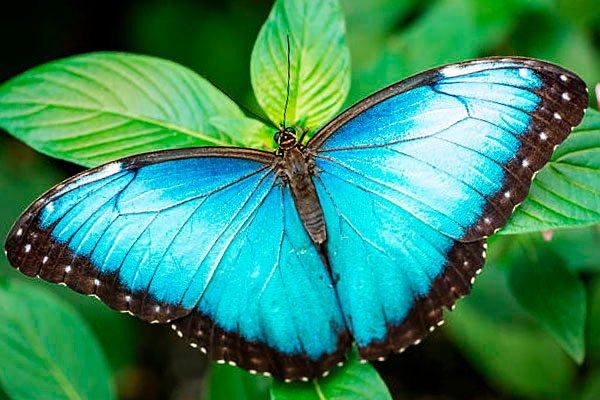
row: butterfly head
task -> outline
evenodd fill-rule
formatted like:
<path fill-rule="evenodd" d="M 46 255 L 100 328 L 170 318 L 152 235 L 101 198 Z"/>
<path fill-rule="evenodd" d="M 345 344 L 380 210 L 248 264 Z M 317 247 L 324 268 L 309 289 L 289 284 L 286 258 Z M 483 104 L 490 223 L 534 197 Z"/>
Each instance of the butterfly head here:
<path fill-rule="evenodd" d="M 281 128 L 275 133 L 274 138 L 278 145 L 282 150 L 288 150 L 296 146 L 297 142 L 296 130 L 294 128 L 281 126 Z"/>

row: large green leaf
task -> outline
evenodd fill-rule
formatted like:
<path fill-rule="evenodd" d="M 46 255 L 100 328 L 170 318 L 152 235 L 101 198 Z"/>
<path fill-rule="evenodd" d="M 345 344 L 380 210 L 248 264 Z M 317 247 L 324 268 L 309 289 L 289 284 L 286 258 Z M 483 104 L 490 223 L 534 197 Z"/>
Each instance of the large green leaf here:
<path fill-rule="evenodd" d="M 551 160 L 536 177 L 527 198 L 517 209 L 505 227 L 499 233 L 508 234 L 539 231 L 572 226 L 580 226 L 596 224 L 600 224 L 600 113 L 589 108 L 585 119 L 556 150 Z"/>
<path fill-rule="evenodd" d="M 313 130 L 327 121 L 336 114 L 347 96 L 350 81 L 349 54 L 345 39 L 345 30 L 343 14 L 337 0 L 277 0 L 267 20 L 259 33 L 251 58 L 251 75 L 252 83 L 258 102 L 272 121 L 282 123 L 286 99 L 286 92 L 288 68 L 287 63 L 287 37 L 289 34 L 291 63 L 290 74 L 290 93 L 285 122 L 289 125 L 299 122 Z"/>
<path fill-rule="evenodd" d="M 209 400 L 228 400 L 232 399 L 241 400 L 267 400 L 269 396 L 269 385 L 272 379 L 257 375 L 253 375 L 239 368 L 233 367 L 226 364 L 221 365 L 216 363 L 212 363 L 209 375 L 210 379 L 207 388 L 206 398 Z"/>
<path fill-rule="evenodd" d="M 353 352 L 348 361 L 344 366 L 333 371 L 328 377 L 306 383 L 297 382 L 288 384 L 280 381 L 275 381 L 272 388 L 271 395 L 272 400 L 334 400 L 352 399 L 391 400 L 391 396 L 383 381 L 374 368 L 368 363 L 361 363 L 358 359 L 357 355 Z"/>
<path fill-rule="evenodd" d="M 36 286 L 15 283 L 0 286 L 0 315 L 2 319 L 0 326 L 0 381 L 4 390 L 13 399 L 48 399 L 54 400 L 63 399 L 74 400 L 97 399 L 101 400 L 114 398 L 113 390 L 107 364 L 97 341 L 85 323 L 68 305 Z"/>
<path fill-rule="evenodd" d="M 246 119 L 240 109 L 228 98 L 205 80 L 186 68 L 166 60 L 145 56 L 121 53 L 92 53 L 52 62 L 35 68 L 22 74 L 0 86 L 0 126 L 40 152 L 86 166 L 94 166 L 117 158 L 149 151 L 187 146 L 240 144 L 245 141 L 245 132 L 239 132 L 237 136 L 226 134 L 210 123 L 210 119 L 219 116 Z"/>
<path fill-rule="evenodd" d="M 526 310 L 551 334 L 572 358 L 579 363 L 583 361 L 585 350 L 584 334 L 586 315 L 586 292 L 585 287 L 581 279 L 567 268 L 561 256 L 553 251 L 551 245 L 540 240 L 522 240 L 517 252 L 512 258 L 512 264 L 508 270 L 510 287 L 513 294 L 522 307 Z"/>
<path fill-rule="evenodd" d="M 489 264 L 477 281 L 472 295 L 460 302 L 456 310 L 449 315 L 447 327 L 445 331 L 480 373 L 484 374 L 490 382 L 500 390 L 520 398 L 564 398 L 560 396 L 569 390 L 575 376 L 575 367 L 566 354 L 552 338 L 535 325 L 531 318 L 518 307 L 507 288 L 506 273 Z"/>

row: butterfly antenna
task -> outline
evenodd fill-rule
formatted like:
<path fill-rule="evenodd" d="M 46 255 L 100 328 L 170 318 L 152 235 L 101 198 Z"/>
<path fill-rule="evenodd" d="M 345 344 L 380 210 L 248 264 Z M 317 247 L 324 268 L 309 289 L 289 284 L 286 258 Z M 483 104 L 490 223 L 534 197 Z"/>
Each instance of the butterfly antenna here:
<path fill-rule="evenodd" d="M 286 115 L 288 106 L 290 91 L 291 69 L 291 58 L 290 53 L 291 55 L 290 44 L 290 39 L 289 34 L 286 34 L 287 44 L 287 90 L 283 116 L 283 125 L 286 126 Z"/>

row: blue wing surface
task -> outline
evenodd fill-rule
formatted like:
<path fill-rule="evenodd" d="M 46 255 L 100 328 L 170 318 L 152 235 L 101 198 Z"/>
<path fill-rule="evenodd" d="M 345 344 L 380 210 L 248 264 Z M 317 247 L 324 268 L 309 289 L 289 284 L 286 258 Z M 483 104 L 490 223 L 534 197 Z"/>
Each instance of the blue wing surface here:
<path fill-rule="evenodd" d="M 486 237 L 504 225 L 514 209 L 525 197 L 534 175 L 549 159 L 553 150 L 581 120 L 587 104 L 587 93 L 584 83 L 572 73 L 554 65 L 535 60 L 516 59 L 485 59 L 448 66 L 421 74 L 381 91 L 346 111 L 322 129 L 307 145 L 314 153 L 318 174 L 317 191 L 325 212 L 331 268 L 339 280 L 336 287 L 348 325 L 363 357 L 374 359 L 418 341 L 436 325 L 442 323 L 441 308 L 451 306 L 456 299 L 470 291 L 473 278 L 484 263 Z"/>
<path fill-rule="evenodd" d="M 349 344 L 343 318 L 332 283 L 298 216 L 288 189 L 276 183 L 274 159 L 271 154 L 242 158 L 187 149 L 163 152 L 160 156 L 136 156 L 93 169 L 56 187 L 31 206 L 12 229 L 6 247 L 11 264 L 27 274 L 67 285 L 83 293 L 95 295 L 114 308 L 132 313 L 150 321 L 171 322 L 180 336 L 187 335 L 193 346 L 210 353 L 213 359 L 238 364 L 249 370 L 296 378 L 321 374 L 342 360 Z"/>

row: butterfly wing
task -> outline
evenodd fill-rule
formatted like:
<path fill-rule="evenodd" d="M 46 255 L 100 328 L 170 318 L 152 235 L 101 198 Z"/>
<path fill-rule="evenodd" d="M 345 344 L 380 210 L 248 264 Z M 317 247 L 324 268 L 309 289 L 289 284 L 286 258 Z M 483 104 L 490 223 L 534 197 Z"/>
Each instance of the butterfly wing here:
<path fill-rule="evenodd" d="M 586 85 L 575 75 L 557 66 L 537 60 L 517 58 L 491 58 L 451 65 L 420 74 L 382 90 L 346 111 L 322 129 L 307 145 L 317 163 L 317 190 L 324 209 L 328 235 L 328 246 L 332 269 L 340 277 L 336 287 L 343 310 L 362 357 L 370 359 L 378 358 L 416 342 L 442 321 L 442 309 L 470 291 L 473 279 L 485 261 L 485 239 L 505 224 L 514 209 L 526 196 L 535 173 L 549 160 L 553 150 L 582 119 L 588 100 Z"/>
<path fill-rule="evenodd" d="M 271 153 L 239 149 L 198 148 L 163 152 L 132 157 L 85 172 L 60 184 L 37 200 L 17 222 L 9 234 L 5 248 L 11 264 L 26 274 L 66 285 L 82 293 L 96 296 L 115 309 L 132 313 L 148 321 L 171 322 L 180 336 L 187 336 L 193 345 L 216 360 L 236 364 L 255 372 L 271 373 L 282 378 L 295 379 L 318 376 L 342 360 L 349 345 L 343 319 L 331 282 L 293 206 L 289 190 L 276 183 L 275 158 Z"/>

